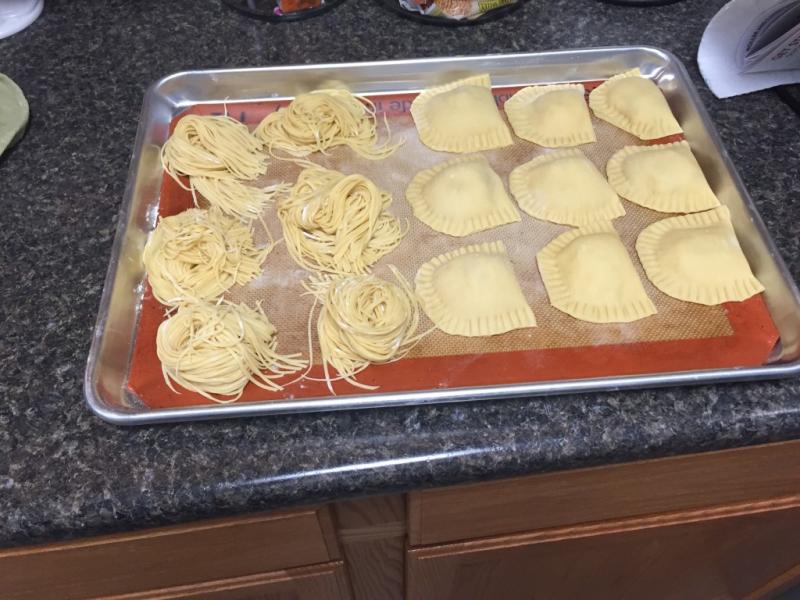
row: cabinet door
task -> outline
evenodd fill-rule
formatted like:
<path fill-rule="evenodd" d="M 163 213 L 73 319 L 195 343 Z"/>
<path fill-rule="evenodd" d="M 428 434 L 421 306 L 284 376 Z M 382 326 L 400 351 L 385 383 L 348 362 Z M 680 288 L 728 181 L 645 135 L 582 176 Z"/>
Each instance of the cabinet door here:
<path fill-rule="evenodd" d="M 409 543 L 413 546 L 440 544 L 554 528 L 664 513 L 697 510 L 709 507 L 766 500 L 796 494 L 800 489 L 800 440 L 761 446 L 542 474 L 497 481 L 418 491 L 409 494 Z"/>
<path fill-rule="evenodd" d="M 769 506 L 751 507 L 747 514 L 726 514 L 724 510 L 684 514 L 680 523 L 666 524 L 664 516 L 591 526 L 566 528 L 544 532 L 415 549 L 408 551 L 407 578 L 409 600 L 551 600 L 580 598 L 624 600 L 716 600 L 740 598 L 752 593 L 800 562 L 800 510 L 797 497 L 789 507 L 768 511 Z"/>
<path fill-rule="evenodd" d="M 321 565 L 303 567 L 276 572 L 163 589 L 124 595 L 107 597 L 97 600 L 352 600 L 342 562 L 334 562 Z"/>
<path fill-rule="evenodd" d="M 95 598 L 246 576 L 340 560 L 328 507 L 322 507 L 205 521 L 183 525 L 32 547 L 0 550 L 0 600 L 54 600 Z"/>

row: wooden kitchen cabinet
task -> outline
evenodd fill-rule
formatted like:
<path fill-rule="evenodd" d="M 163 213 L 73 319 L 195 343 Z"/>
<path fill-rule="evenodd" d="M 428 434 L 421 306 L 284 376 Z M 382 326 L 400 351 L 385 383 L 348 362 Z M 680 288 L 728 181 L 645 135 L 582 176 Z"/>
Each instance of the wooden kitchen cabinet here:
<path fill-rule="evenodd" d="M 56 600 L 107 597 L 128 597 L 124 594 L 143 593 L 146 599 L 151 591 L 262 574 L 277 581 L 296 567 L 327 563 L 341 559 L 328 506 L 235 518 L 204 521 L 190 524 L 32 547 L 0 551 L 0 599 L 5 600 Z M 286 588 L 291 583 L 276 583 L 271 580 L 263 582 Z M 218 594 L 198 597 L 227 598 Z M 249 597 L 234 594 L 232 598 Z"/>
<path fill-rule="evenodd" d="M 622 599 L 649 600 L 761 600 L 800 582 L 800 440 L 719 452 L 619 464 L 339 502 L 330 505 L 213 520 L 114 535 L 0 551 L 0 600 L 96 599 L 115 600 L 522 600 Z"/>
<path fill-rule="evenodd" d="M 411 492 L 408 496 L 409 543 L 413 546 L 428 545 L 558 527 L 764 500 L 800 494 L 800 442 L 786 442 L 768 445 L 549 473 L 504 480 Z"/>
<path fill-rule="evenodd" d="M 413 492 L 408 495 L 407 599 L 437 599 L 593 598 L 689 599 L 767 598 L 770 593 L 800 582 L 800 519 L 796 506 L 800 505 L 800 442 L 794 441 L 746 448 L 583 469 Z"/>
<path fill-rule="evenodd" d="M 738 507 L 745 514 L 721 511 L 689 513 L 674 517 L 680 521 L 670 522 L 666 519 L 638 519 L 597 526 L 562 528 L 539 534 L 524 534 L 413 549 L 408 552 L 407 600 L 513 600 L 590 598 L 594 600 L 721 600 L 765 597 L 770 582 L 800 563 L 800 497 L 784 504 Z"/>

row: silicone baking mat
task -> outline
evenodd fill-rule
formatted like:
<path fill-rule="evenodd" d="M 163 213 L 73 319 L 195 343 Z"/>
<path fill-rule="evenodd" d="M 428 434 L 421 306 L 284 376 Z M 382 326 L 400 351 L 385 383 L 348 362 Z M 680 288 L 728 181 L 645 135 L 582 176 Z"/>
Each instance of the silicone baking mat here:
<path fill-rule="evenodd" d="M 464 245 L 500 239 L 505 244 L 524 293 L 537 318 L 538 326 L 494 336 L 474 338 L 452 336 L 436 331 L 424 338 L 405 359 L 388 364 L 371 366 L 357 377 L 363 383 L 380 386 L 380 392 L 403 391 L 760 365 L 765 363 L 779 336 L 760 295 L 746 301 L 709 307 L 675 300 L 657 290 L 645 276 L 634 250 L 635 239 L 645 226 L 668 216 L 622 200 L 627 214 L 613 222 L 629 252 L 647 292 L 659 310 L 656 315 L 628 324 L 592 324 L 575 319 L 550 306 L 536 263 L 536 254 L 544 245 L 570 228 L 538 220 L 520 211 L 522 221 L 457 239 L 437 232 L 415 218 L 405 198 L 405 189 L 415 173 L 456 155 L 429 150 L 419 141 L 409 110 L 414 94 L 372 97 L 379 114 L 386 114 L 393 139 L 406 141 L 391 157 L 378 161 L 364 160 L 345 148 L 309 157 L 315 163 L 347 173 L 362 173 L 393 195 L 392 213 L 410 226 L 402 244 L 375 265 L 375 274 L 391 279 L 387 265 L 396 265 L 411 283 L 420 265 L 435 256 Z M 278 332 L 278 349 L 283 353 L 308 353 L 308 319 L 313 299 L 303 295 L 302 281 L 310 274 L 295 264 L 282 243 L 266 259 L 263 274 L 248 285 L 232 289 L 225 297 L 253 305 L 259 299 Z M 176 394 L 165 385 L 155 349 L 155 334 L 166 310 L 145 290 L 128 382 L 130 389 L 151 409 L 210 403 L 201 396 L 184 390 Z M 607 123 L 593 118 L 598 142 L 580 147 L 604 174 L 607 159 L 623 146 L 645 143 Z M 482 153 L 507 184 L 510 170 L 549 150 L 515 137 L 515 145 Z M 252 385 L 247 387 L 240 402 L 329 396 L 326 384 L 306 379 L 288 386 L 283 392 L 272 393 Z M 191 195 L 169 177 L 163 177 L 159 209 L 162 216 L 175 214 L 193 205 Z M 252 127 L 285 101 L 229 105 L 229 113 Z M 294 182 L 300 170 L 293 162 L 272 159 L 261 183 Z M 280 237 L 280 225 L 272 206 L 264 213 L 264 221 L 276 237 Z M 182 114 L 222 114 L 224 106 L 202 104 Z M 338 395 L 365 393 L 345 382 L 336 382 L 333 387 Z M 500 107 L 518 88 L 498 88 L 493 91 Z M 253 225 L 257 242 L 267 239 L 259 223 Z M 320 379 L 323 370 L 317 363 L 309 375 Z M 318 345 L 312 336 L 315 364 L 319 359 Z M 420 331 L 430 328 L 433 324 L 424 316 Z M 673 142 L 682 136 L 674 136 L 649 143 Z"/>

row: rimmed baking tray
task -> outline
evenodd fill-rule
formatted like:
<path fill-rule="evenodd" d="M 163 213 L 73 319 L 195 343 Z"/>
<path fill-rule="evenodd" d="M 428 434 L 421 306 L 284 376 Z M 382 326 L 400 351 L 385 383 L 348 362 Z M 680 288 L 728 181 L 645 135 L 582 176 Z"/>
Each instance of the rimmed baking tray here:
<path fill-rule="evenodd" d="M 355 63 L 181 72 L 164 78 L 152 85 L 146 93 L 116 234 L 85 377 L 85 397 L 92 410 L 107 421 L 126 425 L 174 421 L 481 400 L 485 399 L 785 377 L 800 374 L 800 295 L 732 164 L 684 67 L 670 52 L 648 47 L 616 47 L 535 53 Z M 766 288 L 763 298 L 780 339 L 764 365 L 582 378 L 562 378 L 482 385 L 451 385 L 399 391 L 378 391 L 335 396 L 321 394 L 313 397 L 272 399 L 265 401 L 154 408 L 142 401 L 128 384 L 135 341 L 145 287 L 141 254 L 148 234 L 156 223 L 162 179 L 159 153 L 173 119 L 184 110 L 210 105 L 282 101 L 336 79 L 357 94 L 392 97 L 415 93 L 426 87 L 472 73 L 489 72 L 495 87 L 509 89 L 536 83 L 595 82 L 635 67 L 658 84 L 685 130 L 685 136 L 720 200 L 730 208 L 737 235 L 754 272 Z"/>

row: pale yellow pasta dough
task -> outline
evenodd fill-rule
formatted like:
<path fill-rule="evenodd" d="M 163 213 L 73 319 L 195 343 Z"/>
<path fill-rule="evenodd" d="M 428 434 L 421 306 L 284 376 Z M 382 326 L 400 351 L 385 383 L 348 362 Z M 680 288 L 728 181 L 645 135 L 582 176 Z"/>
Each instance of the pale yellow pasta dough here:
<path fill-rule="evenodd" d="M 217 403 L 230 403 L 240 398 L 246 385 L 252 383 L 266 390 L 277 391 L 283 390 L 280 379 L 305 367 L 308 363 L 297 354 L 280 354 L 277 349 L 277 331 L 258 302 L 254 310 L 246 305 L 220 301 L 214 303 L 201 301 L 183 304 L 157 328 L 156 351 L 162 366 L 163 377 L 169 388 L 178 393 L 173 382 L 188 390 L 196 392 Z"/>
<path fill-rule="evenodd" d="M 164 170 L 183 187 L 188 189 L 180 179 L 180 175 L 233 180 L 237 179 L 252 180 L 266 172 L 266 157 L 262 151 L 260 141 L 250 133 L 246 125 L 228 116 L 213 116 L 187 115 L 180 118 L 175 127 L 173 132 L 163 146 L 161 152 L 161 160 Z"/>
<path fill-rule="evenodd" d="M 687 142 L 682 141 L 668 144 L 649 146 L 628 146 L 615 153 L 607 164 L 607 174 L 609 182 L 618 194 L 630 201 L 645 207 L 662 212 L 685 213 L 707 210 L 720 204 L 709 185 Z"/>
<path fill-rule="evenodd" d="M 501 178 L 493 171 L 486 158 L 480 155 L 460 157 L 439 164 L 416 175 L 407 188 L 406 195 L 416 217 L 433 229 L 452 236 L 463 236 L 507 223 L 520 221 L 520 217 L 514 205 L 506 192 Z"/>
<path fill-rule="evenodd" d="M 537 261 L 551 304 L 556 308 L 580 320 L 597 323 L 631 322 L 655 314 L 657 310 L 645 291 L 626 249 L 610 222 L 598 222 L 565 233 L 555 239 L 537 254 Z"/>
<path fill-rule="evenodd" d="M 566 149 L 540 156 L 514 169 L 509 176 L 510 189 L 522 209 L 533 217 L 561 224 L 579 226 L 598 221 L 607 221 L 624 215 L 625 211 L 617 195 L 593 163 L 578 149 Z"/>
<path fill-rule="evenodd" d="M 391 194 L 377 187 L 370 179 L 358 174 L 347 175 L 308 163 L 287 195 L 277 203 L 277 214 L 283 228 L 284 240 L 288 251 L 297 264 L 308 270 L 341 275 L 367 273 L 375 262 L 396 248 L 408 230 L 387 210 L 392 202 Z"/>
<path fill-rule="evenodd" d="M 466 153 L 511 145 L 513 141 L 509 129 L 503 120 L 492 93 L 490 76 L 484 74 L 463 79 L 444 85 L 427 89 L 417 96 L 411 106 L 411 113 L 417 127 L 421 141 L 427 146 L 435 150 L 462 153 Z"/>
<path fill-rule="evenodd" d="M 238 220 L 224 215 L 218 208 L 207 210 L 192 208 L 172 216 L 161 218 L 145 245 L 142 258 L 154 297 L 164 305 L 175 306 L 192 301 L 216 299 L 236 284 L 243 285 L 257 277 L 262 269 L 262 264 L 273 247 L 272 243 L 263 248 L 257 248 L 254 243 L 251 228 Z"/>
<path fill-rule="evenodd" d="M 535 317 L 522 292 L 503 244 L 499 241 L 463 247 L 439 256 L 422 265 L 416 274 L 416 290 L 424 310 L 438 328 L 448 334 L 466 336 L 487 336 L 536 325 Z"/>
<path fill-rule="evenodd" d="M 595 142 L 596 138 L 592 125 L 589 110 L 584 97 L 585 89 L 582 84 L 563 84 L 526 87 L 514 94 L 505 104 L 505 111 L 515 133 L 520 137 L 546 147 L 566 147 Z"/>
<path fill-rule="evenodd" d="M 419 319 L 419 301 L 409 283 L 395 266 L 388 266 L 398 283 L 391 283 L 372 274 L 341 277 L 312 277 L 304 286 L 322 306 L 316 325 L 326 383 L 330 392 L 334 393 L 329 366 L 338 372 L 338 378 L 363 389 L 377 389 L 377 387 L 358 382 L 355 377 L 371 364 L 384 364 L 401 359 L 425 334 L 417 334 Z"/>
<path fill-rule="evenodd" d="M 639 69 L 633 69 L 611 78 L 590 92 L 589 105 L 596 116 L 644 140 L 655 139 L 675 134 L 681 133 L 682 129 L 672 113 L 668 103 L 656 84 L 651 80 L 643 77 Z"/>
<path fill-rule="evenodd" d="M 254 135 L 262 140 L 269 153 L 275 155 L 276 149 L 299 158 L 317 152 L 326 153 L 337 146 L 348 146 L 360 156 L 369 159 L 381 159 L 391 155 L 401 143 L 393 143 L 388 139 L 383 143 L 378 143 L 376 110 L 372 101 L 354 95 L 346 89 L 337 87 L 332 89 L 322 89 L 299 95 L 287 106 L 267 115 L 255 129 Z"/>
<path fill-rule="evenodd" d="M 666 294 L 677 299 L 708 305 L 715 305 L 731 301 L 742 301 L 764 290 L 763 285 L 755 278 L 737 240 L 730 218 L 728 207 L 722 206 L 709 211 L 664 219 L 645 228 L 637 238 L 636 248 L 647 275 L 654 285 Z"/>

